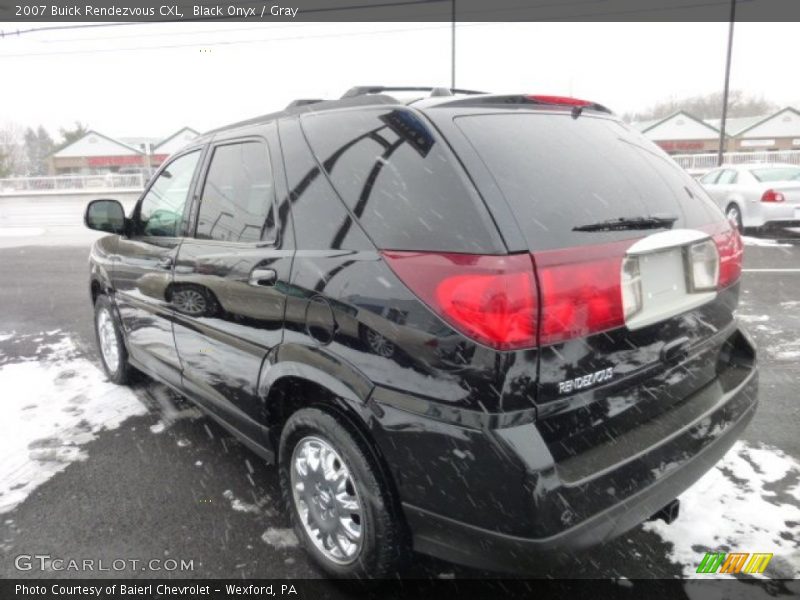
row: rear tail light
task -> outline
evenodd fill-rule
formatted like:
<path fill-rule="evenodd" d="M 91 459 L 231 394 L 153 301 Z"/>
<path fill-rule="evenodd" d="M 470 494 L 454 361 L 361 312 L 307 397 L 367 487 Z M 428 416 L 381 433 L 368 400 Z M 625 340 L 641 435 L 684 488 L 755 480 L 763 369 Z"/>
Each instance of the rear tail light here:
<path fill-rule="evenodd" d="M 643 305 L 643 297 L 641 281 L 639 258 L 634 256 L 624 258 L 622 263 L 621 284 L 621 292 L 624 316 L 626 320 L 641 312 Z"/>
<path fill-rule="evenodd" d="M 431 308 L 455 328 L 475 340 L 496 349 L 507 350 L 526 348 L 555 343 L 624 325 L 620 285 L 620 267 L 625 246 L 618 244 L 538 253 L 533 258 L 528 254 L 502 256 L 386 251 L 383 255 L 388 264 L 401 280 Z M 538 288 L 534 271 L 535 262 L 540 284 Z"/>
<path fill-rule="evenodd" d="M 554 344 L 620 327 L 644 308 L 639 255 L 625 256 L 633 239 L 607 244 L 507 256 L 420 252 L 384 251 L 382 255 L 395 274 L 429 307 L 458 331 L 483 344 L 499 350 L 513 350 Z M 712 292 L 734 284 L 740 278 L 743 247 L 738 231 L 726 222 L 710 231 L 712 239 L 702 240 L 688 246 L 685 257 L 688 291 L 694 293 Z"/>
<path fill-rule="evenodd" d="M 529 254 L 501 256 L 386 251 L 383 255 L 389 265 L 402 281 L 438 314 L 458 330 L 479 342 L 501 351 L 536 346 L 537 293 L 532 261 Z"/>
<path fill-rule="evenodd" d="M 743 255 L 743 244 L 738 229 L 727 224 L 726 230 L 711 235 L 718 249 L 720 265 L 719 264 L 718 289 L 723 289 L 737 282 L 741 276 Z"/>
<path fill-rule="evenodd" d="M 689 292 L 705 292 L 715 290 L 718 286 L 720 258 L 716 244 L 713 240 L 707 240 L 689 246 L 686 251 L 687 274 Z"/>
<path fill-rule="evenodd" d="M 624 324 L 624 316 L 620 275 L 625 249 L 631 242 L 618 243 L 535 253 L 534 258 L 541 288 L 540 292 L 541 302 L 539 345 L 552 344 L 618 327 Z"/>
<path fill-rule="evenodd" d="M 776 191 L 772 189 L 768 189 L 763 193 L 761 198 L 761 202 L 775 203 L 784 202 L 786 197 L 780 192 Z"/>

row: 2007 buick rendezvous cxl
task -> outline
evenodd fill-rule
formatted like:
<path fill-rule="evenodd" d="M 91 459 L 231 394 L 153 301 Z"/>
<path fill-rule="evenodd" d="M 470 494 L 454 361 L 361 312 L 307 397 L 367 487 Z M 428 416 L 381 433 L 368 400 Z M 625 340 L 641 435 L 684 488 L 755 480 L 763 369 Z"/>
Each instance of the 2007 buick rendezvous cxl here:
<path fill-rule="evenodd" d="M 659 149 L 596 103 L 561 97 L 473 93 L 437 88 L 427 97 L 404 103 L 377 87 L 355 88 L 338 101 L 297 101 L 285 110 L 209 132 L 166 161 L 127 218 L 116 200 L 96 200 L 86 208 L 86 225 L 110 233 L 92 246 L 90 283 L 99 349 L 109 379 L 125 384 L 134 368 L 186 395 L 266 460 L 277 463 L 287 506 L 304 547 L 330 575 L 379 578 L 395 572 L 412 549 L 459 563 L 504 571 L 524 571 L 540 551 L 575 549 L 604 542 L 652 517 L 675 518 L 678 496 L 722 458 L 752 417 L 758 398 L 754 348 L 735 320 L 743 248 L 738 233 L 700 187 Z"/>

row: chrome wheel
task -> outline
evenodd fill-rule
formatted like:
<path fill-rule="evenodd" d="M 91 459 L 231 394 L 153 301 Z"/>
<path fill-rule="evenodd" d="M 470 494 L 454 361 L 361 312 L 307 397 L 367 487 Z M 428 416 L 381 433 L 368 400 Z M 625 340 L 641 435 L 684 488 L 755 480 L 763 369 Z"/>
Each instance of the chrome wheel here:
<path fill-rule="evenodd" d="M 178 311 L 191 315 L 199 315 L 205 313 L 207 304 L 205 296 L 200 292 L 194 289 L 187 288 L 173 292 L 172 302 L 174 306 Z"/>
<path fill-rule="evenodd" d="M 364 535 L 363 511 L 355 481 L 347 465 L 335 449 L 326 441 L 317 437 L 305 437 L 295 446 L 290 465 L 290 480 L 293 498 L 299 518 L 305 531 L 317 549 L 329 560 L 340 565 L 353 564 L 361 551 Z"/>
<path fill-rule="evenodd" d="M 741 215 L 739 209 L 735 206 L 729 206 L 726 212 L 726 216 L 729 221 L 736 227 L 740 227 Z"/>
<path fill-rule="evenodd" d="M 394 344 L 381 334 L 367 328 L 366 333 L 367 343 L 376 355 L 386 358 L 391 358 L 395 352 L 395 348 Z"/>
<path fill-rule="evenodd" d="M 118 370 L 120 357 L 119 356 L 119 348 L 116 328 L 109 310 L 105 308 L 99 311 L 97 318 L 97 330 L 100 349 L 106 366 L 110 372 L 114 373 Z"/>

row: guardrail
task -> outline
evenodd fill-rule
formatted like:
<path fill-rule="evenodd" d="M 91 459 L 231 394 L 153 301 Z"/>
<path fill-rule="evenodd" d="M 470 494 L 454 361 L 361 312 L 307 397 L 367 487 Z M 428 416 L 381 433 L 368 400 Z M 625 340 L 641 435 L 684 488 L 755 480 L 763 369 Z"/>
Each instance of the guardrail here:
<path fill-rule="evenodd" d="M 800 150 L 788 150 L 782 151 L 736 152 L 728 152 L 723 154 L 723 163 L 730 164 L 737 164 L 753 162 L 764 163 L 784 163 L 800 165 Z M 688 154 L 672 155 L 673 159 L 682 167 L 694 175 L 701 175 L 717 167 L 717 153 L 704 153 L 702 154 Z"/>
<path fill-rule="evenodd" d="M 0 178 L 0 195 L 64 193 L 65 192 L 96 192 L 105 190 L 126 191 L 139 191 L 143 189 L 145 184 L 145 176 L 140 173 L 130 174 L 74 175 L 39 177 Z"/>

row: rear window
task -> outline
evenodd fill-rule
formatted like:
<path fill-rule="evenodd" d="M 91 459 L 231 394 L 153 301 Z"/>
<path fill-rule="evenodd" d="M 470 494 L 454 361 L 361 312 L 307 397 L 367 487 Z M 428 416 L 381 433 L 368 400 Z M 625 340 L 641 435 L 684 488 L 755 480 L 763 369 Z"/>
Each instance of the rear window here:
<path fill-rule="evenodd" d="M 615 241 L 647 235 L 654 230 L 578 231 L 573 229 L 614 219 L 636 219 L 644 217 L 675 218 L 673 228 L 696 228 L 723 218 L 704 190 L 660 149 L 645 138 L 617 121 L 585 115 L 574 119 L 568 114 L 504 113 L 460 116 L 455 121 L 484 162 L 511 206 L 531 250 L 542 250 Z"/>
<path fill-rule="evenodd" d="M 751 172 L 754 177 L 760 182 L 800 181 L 800 167 L 775 167 L 769 168 L 752 169 Z"/>
<path fill-rule="evenodd" d="M 302 125 L 313 152 L 341 197 L 380 249 L 484 253 L 497 253 L 503 250 L 497 232 L 480 197 L 452 155 L 428 124 L 410 110 L 385 108 L 309 115 L 302 116 Z"/>

